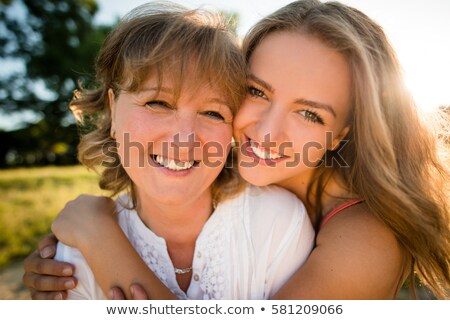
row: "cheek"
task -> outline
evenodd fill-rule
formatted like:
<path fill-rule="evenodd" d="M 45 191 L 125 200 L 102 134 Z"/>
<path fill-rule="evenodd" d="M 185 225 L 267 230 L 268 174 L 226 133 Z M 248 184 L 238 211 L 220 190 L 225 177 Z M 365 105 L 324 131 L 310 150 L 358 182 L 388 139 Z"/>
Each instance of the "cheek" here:
<path fill-rule="evenodd" d="M 121 133 L 122 137 L 125 133 L 129 134 L 133 134 L 135 130 L 135 127 L 133 126 L 133 122 L 138 121 L 139 117 L 136 116 L 136 112 L 131 112 L 124 107 L 120 108 L 118 108 L 116 112 L 115 122 L 116 130 L 117 133 Z"/>
<path fill-rule="evenodd" d="M 120 156 L 123 167 L 142 166 L 146 163 L 148 155 L 151 151 L 153 143 L 156 139 L 156 135 L 159 130 L 157 124 L 147 116 L 143 115 L 140 116 L 136 113 L 131 115 L 122 117 L 120 123 L 117 123 L 116 139 L 119 144 L 118 152 Z M 156 125 L 149 125 L 153 123 Z"/>
<path fill-rule="evenodd" d="M 220 170 L 223 166 L 225 164 L 228 153 L 231 147 L 232 135 L 232 129 L 231 125 L 226 125 L 226 128 L 222 128 L 218 130 L 212 130 L 206 131 L 203 136 L 202 143 L 202 158 L 204 162 L 208 168 L 217 168 Z"/>
<path fill-rule="evenodd" d="M 237 139 L 239 134 L 240 131 L 251 123 L 255 121 L 255 112 L 252 112 L 252 108 L 254 111 L 253 105 L 249 99 L 246 99 L 239 110 L 234 119 L 233 125 L 234 127 L 234 133 Z"/>
<path fill-rule="evenodd" d="M 117 123 L 117 131 L 123 134 L 121 135 L 130 137 L 130 141 L 144 141 L 146 142 L 154 140 L 154 138 L 164 130 L 164 125 L 169 126 L 166 121 L 162 121 L 157 117 L 151 114 L 145 110 L 135 110 L 134 112 L 130 112 L 125 114 L 121 117 L 121 121 Z"/>
<path fill-rule="evenodd" d="M 217 156 L 221 158 L 226 159 L 227 156 L 230 149 L 233 135 L 233 129 L 231 125 L 227 125 L 226 129 L 220 131 L 216 136 L 214 141 L 218 142 L 217 143 L 217 150 L 221 152 L 217 152 Z"/>
<path fill-rule="evenodd" d="M 326 131 L 319 127 L 296 127 L 289 131 L 289 140 L 292 144 L 292 148 L 297 157 L 301 156 L 302 161 L 307 164 L 311 164 L 316 162 L 322 158 L 326 151 L 326 138 L 327 136 Z"/>

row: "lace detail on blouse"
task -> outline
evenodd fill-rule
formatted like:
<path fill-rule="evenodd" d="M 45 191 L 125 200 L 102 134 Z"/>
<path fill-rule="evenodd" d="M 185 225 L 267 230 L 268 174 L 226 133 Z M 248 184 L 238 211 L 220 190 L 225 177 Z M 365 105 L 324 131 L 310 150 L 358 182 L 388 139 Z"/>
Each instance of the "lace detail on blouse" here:
<path fill-rule="evenodd" d="M 132 231 L 129 235 L 130 241 L 141 257 L 147 265 L 164 284 L 167 288 L 168 286 L 167 277 L 168 279 L 167 270 L 173 270 L 173 268 L 166 258 L 159 251 L 154 244 L 150 243 L 139 234 Z"/>
<path fill-rule="evenodd" d="M 209 229 L 200 236 L 201 240 L 197 239 L 193 260 L 193 276 L 190 283 L 197 281 L 203 295 L 203 299 L 208 300 L 214 299 L 214 300 L 226 298 L 226 286 L 225 275 L 227 263 L 224 250 L 228 243 L 227 234 L 227 221 L 218 217 L 213 217 L 213 220 L 219 220 L 214 223 L 215 227 Z M 140 226 L 140 220 L 136 223 L 132 223 L 128 225 L 128 233 L 130 241 L 141 257 L 158 278 L 180 298 L 187 299 L 186 295 L 177 285 L 172 263 L 169 256 L 165 253 L 167 248 L 164 244 L 157 241 L 156 237 L 150 237 L 139 232 Z"/>
<path fill-rule="evenodd" d="M 205 240 L 200 242 L 197 252 L 201 253 L 203 256 L 203 269 L 201 270 L 200 283 L 200 287 L 203 292 L 203 299 L 208 300 L 215 299 L 213 300 L 223 299 L 225 295 L 225 279 L 226 265 L 224 247 L 228 241 L 224 236 L 226 234 L 224 224 L 220 223 L 218 228 L 206 235 Z"/>

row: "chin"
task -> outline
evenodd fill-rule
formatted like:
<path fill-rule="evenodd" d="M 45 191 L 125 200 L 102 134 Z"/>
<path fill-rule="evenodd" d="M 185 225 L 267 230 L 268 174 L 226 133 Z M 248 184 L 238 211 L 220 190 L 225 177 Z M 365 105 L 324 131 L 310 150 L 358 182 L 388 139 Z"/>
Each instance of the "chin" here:
<path fill-rule="evenodd" d="M 262 186 L 266 186 L 272 183 L 273 182 L 268 181 L 264 176 L 258 175 L 257 171 L 250 173 L 245 170 L 239 170 L 239 172 L 242 178 L 249 183 L 255 186 L 262 187 Z"/>

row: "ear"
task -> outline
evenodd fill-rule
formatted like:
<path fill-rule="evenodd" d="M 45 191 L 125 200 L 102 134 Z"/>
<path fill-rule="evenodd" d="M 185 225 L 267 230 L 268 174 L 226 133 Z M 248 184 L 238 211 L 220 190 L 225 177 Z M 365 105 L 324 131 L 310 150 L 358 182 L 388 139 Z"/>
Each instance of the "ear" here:
<path fill-rule="evenodd" d="M 347 126 L 343 128 L 337 137 L 334 138 L 332 142 L 331 147 L 329 150 L 336 150 L 338 147 L 340 143 L 345 137 L 349 131 L 351 127 Z"/>
<path fill-rule="evenodd" d="M 115 111 L 116 107 L 115 102 L 115 95 L 112 89 L 110 88 L 109 87 L 108 92 L 109 105 L 111 116 L 111 131 L 110 133 L 112 138 L 114 139 L 115 137 L 116 128 L 115 119 Z"/>

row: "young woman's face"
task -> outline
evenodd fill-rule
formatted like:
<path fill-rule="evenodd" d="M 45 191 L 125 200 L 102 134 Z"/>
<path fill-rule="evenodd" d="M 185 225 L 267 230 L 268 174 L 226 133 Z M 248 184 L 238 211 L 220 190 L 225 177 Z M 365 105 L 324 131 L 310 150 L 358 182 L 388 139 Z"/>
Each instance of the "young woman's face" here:
<path fill-rule="evenodd" d="M 183 87 L 177 102 L 174 98 L 174 85 L 165 77 L 160 91 L 157 95 L 158 80 L 150 77 L 139 92 L 122 91 L 116 98 L 110 89 L 110 99 L 112 115 L 112 128 L 115 132 L 119 146 L 118 151 L 123 167 L 135 185 L 139 196 L 144 196 L 157 203 L 177 205 L 186 204 L 209 192 L 211 184 L 217 178 L 225 163 L 232 138 L 232 112 L 218 93 L 206 86 L 193 92 L 187 87 Z"/>
<path fill-rule="evenodd" d="M 239 170 L 244 179 L 256 185 L 281 184 L 296 177 L 308 177 L 321 160 L 327 149 L 335 148 L 348 131 L 347 118 L 350 108 L 350 92 L 351 80 L 349 67 L 343 55 L 329 48 L 313 37 L 299 33 L 289 32 L 277 32 L 269 35 L 256 47 L 249 61 L 250 70 L 248 95 L 234 122 L 234 135 L 240 146 Z"/>

